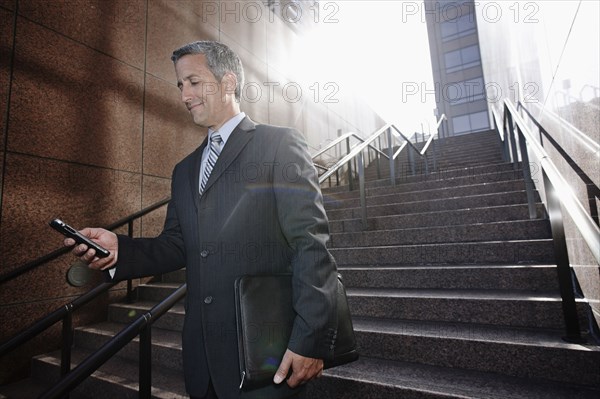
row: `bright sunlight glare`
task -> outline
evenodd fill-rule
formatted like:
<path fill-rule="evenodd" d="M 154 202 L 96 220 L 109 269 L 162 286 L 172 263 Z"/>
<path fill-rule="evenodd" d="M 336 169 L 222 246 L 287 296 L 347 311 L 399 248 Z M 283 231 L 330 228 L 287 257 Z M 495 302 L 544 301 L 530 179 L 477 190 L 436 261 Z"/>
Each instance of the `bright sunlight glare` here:
<path fill-rule="evenodd" d="M 335 17 L 322 23 L 305 37 L 300 38 L 301 49 L 294 60 L 310 81 L 326 79 L 336 82 L 342 91 L 363 97 L 372 108 L 387 122 L 393 123 L 409 136 L 416 131 L 428 133 L 435 131 L 435 99 L 428 39 L 425 18 L 418 9 L 423 2 L 411 1 L 337 1 Z"/>

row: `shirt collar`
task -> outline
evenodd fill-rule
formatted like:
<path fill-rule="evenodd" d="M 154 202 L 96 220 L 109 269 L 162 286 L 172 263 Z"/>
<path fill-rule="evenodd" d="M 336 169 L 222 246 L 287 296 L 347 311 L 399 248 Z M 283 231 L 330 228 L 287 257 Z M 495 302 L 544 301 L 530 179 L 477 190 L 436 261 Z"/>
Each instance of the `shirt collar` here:
<path fill-rule="evenodd" d="M 237 126 L 246 116 L 245 112 L 240 112 L 226 122 L 222 125 L 218 132 L 221 137 L 223 142 L 222 146 L 226 143 L 229 137 L 233 131 Z M 209 138 L 209 142 L 211 137 L 214 132 L 211 128 L 208 132 Z"/>

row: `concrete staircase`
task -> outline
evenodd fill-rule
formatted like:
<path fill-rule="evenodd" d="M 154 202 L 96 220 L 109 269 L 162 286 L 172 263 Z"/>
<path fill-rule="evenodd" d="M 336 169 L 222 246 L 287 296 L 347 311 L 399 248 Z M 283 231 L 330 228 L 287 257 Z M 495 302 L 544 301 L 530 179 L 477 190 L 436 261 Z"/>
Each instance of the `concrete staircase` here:
<path fill-rule="evenodd" d="M 500 148 L 493 131 L 447 139 L 437 145 L 437 169 L 427 176 L 421 173 L 425 165 L 419 163 L 413 177 L 404 157 L 398 161 L 397 185 L 393 188 L 385 178 L 389 166 L 381 164 L 379 181 L 375 166 L 368 168 L 368 230 L 362 230 L 358 194 L 345 187 L 323 189 L 332 234 L 330 246 L 346 285 L 361 357 L 357 362 L 325 371 L 323 378 L 309 384 L 305 397 L 318 399 L 333 398 L 600 398 L 600 350 L 591 337 L 583 346 L 562 341 L 563 323 L 549 224 L 545 218 L 542 205 L 538 203 L 538 220 L 529 220 L 523 181 L 520 171 L 502 162 Z M 107 322 L 76 329 L 75 333 L 74 364 L 109 339 L 126 324 L 172 292 L 184 281 L 184 271 L 178 271 L 137 289 L 138 301 L 111 305 Z M 180 330 L 183 322 L 183 305 L 177 305 L 158 321 L 153 330 L 153 396 L 157 398 L 185 398 L 182 374 Z M 129 345 L 77 389 L 71 398 L 137 398 L 137 341 Z M 34 357 L 32 368 L 33 381 L 44 386 L 58 379 L 59 352 Z M 578 303 L 583 329 L 587 330 L 587 306 L 581 299 Z"/>
<path fill-rule="evenodd" d="M 362 231 L 358 194 L 343 187 L 324 189 L 332 231 L 331 250 L 345 281 L 361 356 L 358 362 L 326 371 L 325 377 L 310 385 L 308 398 L 600 398 L 600 350 L 590 337 L 587 346 L 563 342 L 563 321 L 550 228 L 541 203 L 537 205 L 538 219 L 530 221 L 522 172 L 502 162 L 500 145 L 492 131 L 447 139 L 437 147 L 437 169 L 429 175 L 423 175 L 424 164 L 417 164 L 415 177 L 405 158 L 398 161 L 397 170 L 403 171 L 392 188 L 387 180 L 372 180 L 367 184 L 368 228 Z M 587 305 L 579 300 L 580 320 L 587 320 Z M 389 165 L 380 165 L 380 177 L 388 175 Z M 370 167 L 366 175 L 375 178 L 376 168 Z"/>

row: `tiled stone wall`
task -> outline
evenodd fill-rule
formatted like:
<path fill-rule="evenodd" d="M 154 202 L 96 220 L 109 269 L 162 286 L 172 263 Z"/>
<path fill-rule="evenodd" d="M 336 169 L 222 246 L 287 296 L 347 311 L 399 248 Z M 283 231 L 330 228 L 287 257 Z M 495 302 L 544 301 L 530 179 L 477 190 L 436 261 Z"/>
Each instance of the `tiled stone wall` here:
<path fill-rule="evenodd" d="M 344 97 L 343 89 L 336 97 L 337 103 L 314 102 L 311 91 L 304 85 L 302 97 L 294 96 L 293 101 L 282 90 L 285 84 L 300 81 L 301 69 L 287 63 L 299 40 L 298 31 L 263 7 L 259 17 L 244 6 L 245 2 L 182 0 L 0 0 L 0 273 L 5 273 L 60 246 L 63 239 L 46 225 L 51 218 L 59 216 L 76 227 L 109 224 L 169 196 L 171 170 L 176 163 L 200 144 L 207 133 L 194 125 L 180 99 L 170 55 L 175 48 L 193 40 L 216 39 L 229 45 L 243 58 L 249 90 L 260 86 L 262 93 L 247 92 L 241 108 L 257 122 L 294 126 L 304 132 L 314 152 L 325 141 L 337 137 L 337 129 L 368 133 L 383 125 L 379 117 L 357 100 Z M 65 275 L 74 258 L 68 255 L 0 287 L 0 342 L 48 312 L 73 299 L 99 281 L 99 277 L 85 287 L 75 288 L 67 283 Z M 58 346 L 59 326 L 1 361 L 0 383 L 16 378 L 26 370 L 30 355 Z M 159 233 L 164 217 L 164 209 L 136 224 L 136 234 L 148 236 Z M 104 318 L 102 307 L 92 307 L 76 316 L 76 323 Z M 111 293 L 110 300 L 122 297 L 123 285 Z M 271 98 L 268 85 L 275 88 Z"/>

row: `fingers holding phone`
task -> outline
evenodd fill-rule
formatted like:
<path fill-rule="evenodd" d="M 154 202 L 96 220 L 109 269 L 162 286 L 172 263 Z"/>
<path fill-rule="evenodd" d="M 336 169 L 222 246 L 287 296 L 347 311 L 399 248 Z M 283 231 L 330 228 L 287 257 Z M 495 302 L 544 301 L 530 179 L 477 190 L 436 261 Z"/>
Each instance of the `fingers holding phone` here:
<path fill-rule="evenodd" d="M 66 237 L 64 241 L 64 246 L 74 246 L 72 253 L 86 263 L 93 269 L 104 270 L 113 266 L 117 262 L 118 246 L 117 235 L 110 231 L 99 228 L 88 228 L 78 231 L 59 219 L 55 219 L 50 222 L 50 226 L 61 233 Z"/>
<path fill-rule="evenodd" d="M 118 240 L 116 234 L 107 230 L 99 228 L 84 228 L 79 233 L 88 238 L 94 243 L 98 244 L 104 249 L 108 251 L 108 255 L 104 256 L 104 252 L 98 252 L 95 246 L 88 246 L 86 242 L 80 243 L 72 238 L 66 238 L 64 242 L 66 246 L 70 246 L 75 245 L 72 251 L 73 254 L 77 256 L 83 261 L 88 264 L 91 268 L 99 270 L 104 270 L 113 266 L 117 262 L 118 246 Z"/>

